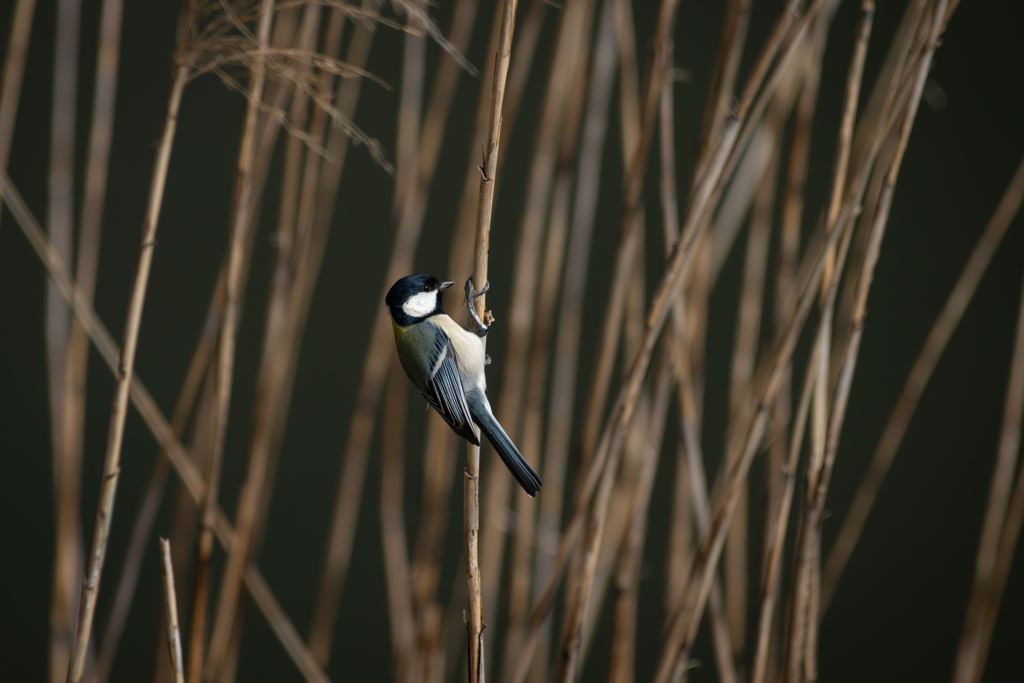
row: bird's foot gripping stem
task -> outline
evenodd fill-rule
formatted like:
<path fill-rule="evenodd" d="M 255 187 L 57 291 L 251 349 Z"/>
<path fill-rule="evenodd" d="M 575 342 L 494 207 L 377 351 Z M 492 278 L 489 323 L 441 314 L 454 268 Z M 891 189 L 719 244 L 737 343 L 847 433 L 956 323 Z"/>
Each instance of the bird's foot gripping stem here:
<path fill-rule="evenodd" d="M 483 339 L 488 333 L 488 326 L 479 316 L 475 308 L 474 299 L 488 292 L 489 290 L 489 281 L 485 283 L 482 289 L 476 292 L 472 292 L 472 277 L 466 280 L 465 289 L 468 309 L 474 322 L 474 326 L 470 331 Z M 486 313 L 484 317 L 488 317 Z"/>

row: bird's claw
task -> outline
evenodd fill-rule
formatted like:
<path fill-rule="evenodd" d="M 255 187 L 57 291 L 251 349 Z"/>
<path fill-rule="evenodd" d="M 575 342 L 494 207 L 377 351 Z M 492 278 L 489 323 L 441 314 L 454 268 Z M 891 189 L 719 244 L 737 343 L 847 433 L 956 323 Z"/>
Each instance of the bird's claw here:
<path fill-rule="evenodd" d="M 472 286 L 472 277 L 466 280 L 465 289 L 467 300 L 467 306 L 474 323 L 474 327 L 470 331 L 482 338 L 486 336 L 488 332 L 488 327 L 481 319 L 476 310 L 473 302 L 475 298 L 481 296 L 489 291 L 489 281 L 487 281 L 481 290 L 473 293 Z M 486 362 L 489 363 L 489 358 Z"/>

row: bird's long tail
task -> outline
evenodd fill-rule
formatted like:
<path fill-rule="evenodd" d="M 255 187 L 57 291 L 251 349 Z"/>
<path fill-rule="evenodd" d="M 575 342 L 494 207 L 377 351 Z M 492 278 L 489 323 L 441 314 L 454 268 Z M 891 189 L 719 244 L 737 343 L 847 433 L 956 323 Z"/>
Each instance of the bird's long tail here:
<path fill-rule="evenodd" d="M 522 455 L 498 422 L 494 417 L 488 404 L 484 403 L 481 410 L 473 410 L 474 420 L 488 439 L 513 476 L 530 497 L 534 497 L 542 485 L 542 481 Z"/>

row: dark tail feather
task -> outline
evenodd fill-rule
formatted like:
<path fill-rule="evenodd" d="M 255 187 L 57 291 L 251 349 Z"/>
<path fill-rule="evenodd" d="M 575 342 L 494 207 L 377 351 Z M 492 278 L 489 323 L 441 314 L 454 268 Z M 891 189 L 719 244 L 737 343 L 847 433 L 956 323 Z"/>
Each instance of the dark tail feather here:
<path fill-rule="evenodd" d="M 488 409 L 474 411 L 474 418 L 481 430 L 486 436 L 513 476 L 530 497 L 534 497 L 542 485 L 541 480 L 522 455 Z"/>

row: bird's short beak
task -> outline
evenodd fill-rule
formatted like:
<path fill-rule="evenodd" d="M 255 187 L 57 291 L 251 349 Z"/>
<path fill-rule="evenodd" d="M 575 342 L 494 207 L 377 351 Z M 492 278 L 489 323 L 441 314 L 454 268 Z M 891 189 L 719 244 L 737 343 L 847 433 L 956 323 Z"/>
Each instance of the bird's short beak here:
<path fill-rule="evenodd" d="M 443 292 L 444 291 L 454 285 L 455 283 L 451 281 L 443 281 L 440 286 L 439 291 Z"/>

